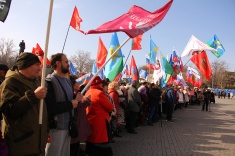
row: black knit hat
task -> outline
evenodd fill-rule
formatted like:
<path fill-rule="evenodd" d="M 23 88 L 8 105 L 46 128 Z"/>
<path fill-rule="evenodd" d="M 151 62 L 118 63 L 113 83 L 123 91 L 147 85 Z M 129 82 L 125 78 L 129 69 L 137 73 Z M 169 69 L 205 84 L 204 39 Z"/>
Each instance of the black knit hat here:
<path fill-rule="evenodd" d="M 0 70 L 2 70 L 6 72 L 7 72 L 9 68 L 8 67 L 8 66 L 4 64 L 0 64 Z"/>
<path fill-rule="evenodd" d="M 21 70 L 29 67 L 37 63 L 41 63 L 38 57 L 39 56 L 37 56 L 34 54 L 26 52 L 22 53 L 21 55 L 19 55 L 17 59 L 16 64 L 18 68 L 18 70 Z"/>

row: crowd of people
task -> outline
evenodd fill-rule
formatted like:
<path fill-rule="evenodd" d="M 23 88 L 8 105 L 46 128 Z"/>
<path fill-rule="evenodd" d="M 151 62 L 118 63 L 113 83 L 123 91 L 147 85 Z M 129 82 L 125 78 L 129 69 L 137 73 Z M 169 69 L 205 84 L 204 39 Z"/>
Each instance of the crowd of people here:
<path fill-rule="evenodd" d="M 166 114 L 166 121 L 173 122 L 172 116 L 173 112 L 179 109 L 184 109 L 191 105 L 202 105 L 202 111 L 209 111 L 208 105 L 215 100 L 213 91 L 206 89 L 191 89 L 187 87 L 175 86 L 170 84 L 163 88 L 159 88 L 159 82 L 151 83 L 144 81 L 133 80 L 130 84 L 123 81 L 117 82 L 110 82 L 109 79 L 102 80 L 99 76 L 96 76 L 88 88 L 82 96 L 81 92 L 86 85 L 79 85 L 76 81 L 77 77 L 73 75 L 69 75 L 69 62 L 65 54 L 59 53 L 52 55 L 50 60 L 53 73 L 46 75 L 46 86 L 40 86 L 41 67 L 41 63 L 37 56 L 31 53 L 23 53 L 16 59 L 16 66 L 8 71 L 7 66 L 1 65 L 1 86 L 0 107 L 3 118 L 2 123 L 2 134 L 0 147 L 2 151 L 3 155 L 41 155 L 52 156 L 56 155 L 61 156 L 69 155 L 74 156 L 82 155 L 97 156 L 109 156 L 113 155 L 111 144 L 115 142 L 114 137 L 122 137 L 121 133 L 122 131 L 121 126 L 125 125 L 126 131 L 132 135 L 137 134 L 136 126 L 153 126 L 162 116 L 162 112 Z M 43 117 L 42 124 L 38 124 L 39 118 L 40 100 L 44 99 L 43 106 Z M 71 134 L 70 129 L 71 122 L 75 123 L 77 132 L 75 136 Z M 85 151 L 80 147 L 80 143 L 85 141 L 86 145 Z"/>

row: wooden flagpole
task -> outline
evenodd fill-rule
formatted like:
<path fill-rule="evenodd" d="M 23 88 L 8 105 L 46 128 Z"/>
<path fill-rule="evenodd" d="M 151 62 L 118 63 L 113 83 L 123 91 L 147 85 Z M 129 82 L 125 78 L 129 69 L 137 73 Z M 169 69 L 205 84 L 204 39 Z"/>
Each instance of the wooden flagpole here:
<path fill-rule="evenodd" d="M 106 61 L 102 66 L 97 72 L 91 79 L 88 83 L 84 88 L 81 93 L 82 95 L 90 85 L 91 83 L 98 74 L 104 67 L 111 59 L 118 51 L 121 47 L 125 45 L 126 43 L 130 38 L 129 36 L 115 51 L 110 57 L 107 61 L 106 59 Z"/>
<path fill-rule="evenodd" d="M 52 14 L 53 4 L 53 0 L 50 0 L 50 4 L 48 17 L 47 30 L 46 37 L 45 48 L 44 53 L 43 64 L 42 73 L 41 82 L 41 86 L 45 86 L 45 82 L 46 70 L 47 54 L 48 50 L 49 38 L 50 32 L 51 20 Z M 40 102 L 39 118 L 39 124 L 42 124 L 42 120 L 43 116 L 42 117 L 43 111 L 43 105 L 44 99 L 41 99 Z"/>

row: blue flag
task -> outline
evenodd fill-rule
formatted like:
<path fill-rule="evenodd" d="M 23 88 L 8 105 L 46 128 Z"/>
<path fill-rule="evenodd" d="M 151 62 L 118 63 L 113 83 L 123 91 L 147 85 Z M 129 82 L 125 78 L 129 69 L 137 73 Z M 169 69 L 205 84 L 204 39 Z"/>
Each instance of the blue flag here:
<path fill-rule="evenodd" d="M 140 69 L 139 74 L 140 78 L 142 78 L 146 79 L 146 78 L 148 74 L 146 70 Z"/>
<path fill-rule="evenodd" d="M 92 72 L 91 72 L 94 76 L 97 72 L 97 70 L 96 61 L 94 61 L 92 68 Z"/>
<path fill-rule="evenodd" d="M 212 51 L 213 54 L 218 58 L 222 56 L 225 51 L 224 47 L 223 46 L 215 34 L 206 44 L 213 48 L 217 50 L 218 51 Z"/>
<path fill-rule="evenodd" d="M 70 73 L 73 75 L 77 75 L 78 73 L 73 65 L 71 61 L 70 62 Z"/>
<path fill-rule="evenodd" d="M 106 65 L 105 67 L 105 71 L 104 73 L 107 79 L 108 77 L 110 81 L 113 81 L 120 72 L 122 71 L 123 67 L 123 55 L 121 49 L 118 50 L 118 51 L 111 59 Z M 117 34 L 115 31 L 112 35 L 111 42 L 110 44 L 107 58 L 111 58 L 110 57 L 116 50 L 120 45 L 119 46 L 119 41 L 117 35 Z"/>
<path fill-rule="evenodd" d="M 157 52 L 159 52 L 158 48 L 152 40 L 150 37 L 150 56 L 149 54 L 150 60 L 150 64 L 154 64 L 155 65 L 156 64 Z"/>
<path fill-rule="evenodd" d="M 92 68 L 92 72 L 90 72 L 94 75 L 97 73 L 98 69 L 96 63 L 96 61 L 94 61 Z M 104 73 L 103 72 L 103 68 L 98 74 L 98 75 L 101 79 L 105 79 Z"/>

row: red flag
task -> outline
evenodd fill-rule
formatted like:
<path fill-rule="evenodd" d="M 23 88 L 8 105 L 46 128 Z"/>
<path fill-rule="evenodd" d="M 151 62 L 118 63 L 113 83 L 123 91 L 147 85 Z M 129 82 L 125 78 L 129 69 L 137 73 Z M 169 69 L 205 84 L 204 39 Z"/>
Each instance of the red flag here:
<path fill-rule="evenodd" d="M 81 30 L 80 29 L 80 24 L 82 21 L 82 19 L 80 18 L 76 5 L 74 8 L 73 14 L 71 18 L 70 25 L 72 27 L 76 30 L 82 33 L 85 33 Z"/>
<path fill-rule="evenodd" d="M 196 65 L 199 70 L 205 77 L 208 81 L 209 81 L 212 74 L 212 72 L 210 64 L 207 56 L 205 51 L 202 52 L 198 54 L 194 55 L 193 56 L 190 60 Z"/>
<path fill-rule="evenodd" d="M 120 73 L 115 77 L 116 78 L 112 81 L 117 82 L 122 78 L 122 73 Z"/>
<path fill-rule="evenodd" d="M 137 67 L 135 61 L 134 57 L 132 56 L 131 62 L 130 65 L 130 77 L 132 78 L 132 82 L 134 80 L 139 80 L 139 75 Z"/>
<path fill-rule="evenodd" d="M 134 38 L 133 37 L 132 44 L 132 49 L 130 50 L 141 50 L 142 48 L 140 43 L 142 40 L 142 34 L 138 36 Z"/>
<path fill-rule="evenodd" d="M 183 72 L 183 69 L 184 67 L 181 57 L 179 61 L 180 71 Z"/>
<path fill-rule="evenodd" d="M 192 78 L 188 76 L 186 78 L 186 82 L 187 81 L 193 85 L 194 86 L 200 88 L 200 87 L 202 84 L 202 79 L 201 77 L 199 81 L 196 81 Z"/>
<path fill-rule="evenodd" d="M 168 11 L 173 1 L 174 0 L 171 0 L 161 8 L 153 12 L 150 12 L 138 6 L 132 6 L 128 12 L 129 13 L 124 14 L 121 16 L 111 21 L 105 23 L 94 30 L 90 30 L 86 33 L 88 34 L 92 34 L 103 33 L 116 32 L 121 31 L 126 33 L 129 37 L 133 38 L 144 33 L 145 32 L 149 30 L 161 22 L 161 21 L 164 17 Z"/>
<path fill-rule="evenodd" d="M 197 70 L 190 67 L 188 67 L 186 74 L 186 81 L 187 81 L 192 84 L 192 85 L 198 87 L 199 89 L 202 83 L 202 79 L 198 71 Z"/>
<path fill-rule="evenodd" d="M 107 50 L 102 41 L 100 37 L 99 38 L 98 51 L 97 55 L 96 62 L 98 68 L 102 68 L 100 67 L 105 63 L 107 54 L 108 54 Z"/>
<path fill-rule="evenodd" d="M 38 43 L 37 42 L 35 49 L 33 46 L 32 53 L 38 56 L 41 62 L 41 65 L 43 65 L 44 52 L 43 51 Z M 46 65 L 49 66 L 50 65 L 50 61 L 47 59 Z"/>

